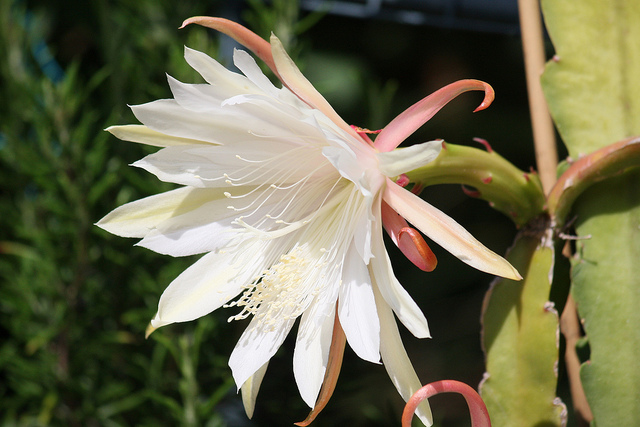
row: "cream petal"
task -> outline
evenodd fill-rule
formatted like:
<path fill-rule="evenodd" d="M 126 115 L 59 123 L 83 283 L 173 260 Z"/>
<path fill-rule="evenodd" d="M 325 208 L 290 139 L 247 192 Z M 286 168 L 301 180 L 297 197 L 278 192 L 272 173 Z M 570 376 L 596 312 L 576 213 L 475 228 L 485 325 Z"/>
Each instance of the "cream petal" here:
<path fill-rule="evenodd" d="M 484 246 L 466 230 L 451 218 L 419 197 L 388 180 L 383 198 L 395 211 L 416 227 L 423 233 L 462 261 L 475 268 L 482 271 L 514 280 L 518 280 L 522 278 L 515 268 L 509 264 L 506 260 Z"/>
<path fill-rule="evenodd" d="M 388 177 L 394 177 L 425 165 L 434 160 L 439 154 L 442 148 L 442 140 L 436 140 L 410 146 L 411 147 L 397 149 L 392 151 L 376 153 L 378 159 L 380 171 Z"/>
<path fill-rule="evenodd" d="M 353 141 L 347 136 L 341 138 L 333 134 L 327 136 L 327 142 L 330 144 L 322 149 L 323 154 L 341 175 L 355 184 L 365 198 L 372 204 L 375 195 L 385 183 L 385 177 L 380 172 L 378 168 L 378 162 L 374 150 L 367 146 L 357 141 Z M 372 218 L 371 213 L 368 217 Z"/>
<path fill-rule="evenodd" d="M 123 237 L 135 237 L 142 238 L 164 221 L 197 209 L 211 200 L 222 196 L 221 191 L 217 189 L 196 189 L 183 187 L 128 203 L 117 208 L 100 220 L 96 225 L 113 234 Z"/>
<path fill-rule="evenodd" d="M 233 223 L 238 215 L 235 211 L 228 209 L 229 200 L 225 197 L 220 189 L 220 194 L 201 206 L 182 214 L 176 215 L 161 222 L 142 239 L 137 245 L 163 254 L 174 256 L 186 256 L 221 250 L 225 248 L 237 235 L 241 228 Z M 267 213 L 273 205 L 269 203 L 262 206 L 254 215 L 259 217 Z"/>
<path fill-rule="evenodd" d="M 165 99 L 130 107 L 138 120 L 151 129 L 164 134 L 177 137 L 192 139 L 217 144 L 227 144 L 259 138 L 278 136 L 285 136 L 292 137 L 289 127 L 300 128 L 300 123 L 293 119 L 274 110 L 271 105 L 257 108 L 252 105 L 231 108 L 220 105 L 211 104 L 211 109 L 204 111 L 197 111 L 186 109 L 174 99 Z M 195 99 L 191 101 L 195 104 L 201 102 Z M 187 104 L 187 100 L 181 99 L 182 104 Z"/>
<path fill-rule="evenodd" d="M 365 202 L 365 207 L 369 212 L 359 213 L 358 219 L 358 223 L 355 228 L 354 235 L 354 244 L 362 262 L 368 265 L 373 255 L 371 251 L 371 237 L 373 224 L 373 220 L 369 217 L 368 213 L 371 211 L 369 204 Z"/>
<path fill-rule="evenodd" d="M 346 255 L 343 268 L 342 281 L 338 301 L 338 313 L 341 325 L 345 333 L 349 345 L 360 358 L 375 363 L 380 363 L 380 327 L 369 272 L 358 252 L 352 244 Z"/>
<path fill-rule="evenodd" d="M 285 88 L 273 96 L 263 93 L 239 94 L 228 98 L 221 104 L 223 113 L 243 114 L 256 122 L 267 122 L 275 129 L 279 129 L 277 136 L 304 141 L 320 140 L 324 145 L 324 133 L 320 123 L 317 119 L 317 111 L 311 109 L 294 96 Z M 229 105 L 236 108 L 229 110 Z"/>
<path fill-rule="evenodd" d="M 313 408 L 323 382 L 329 354 L 335 317 L 335 303 L 328 304 L 315 304 L 302 315 L 296 342 L 293 359 L 294 376 L 302 398 L 309 407 Z"/>
<path fill-rule="evenodd" d="M 259 109 L 254 108 L 250 111 L 244 112 L 251 116 L 244 121 L 246 128 L 246 123 L 264 121 L 275 126 L 281 123 L 286 123 L 279 131 L 280 136 L 284 136 L 288 130 L 291 135 L 319 138 L 322 134 L 314 122 L 310 127 L 307 118 L 318 113 L 302 102 L 286 88 L 282 89 L 276 88 L 264 74 L 250 55 L 243 50 L 234 50 L 234 63 L 247 77 L 243 88 L 217 85 L 188 85 L 169 77 L 169 82 L 176 101 L 183 107 L 193 111 L 212 111 L 222 106 L 249 103 L 258 105 Z M 217 113 L 229 114 L 224 109 Z M 252 107 L 246 105 L 240 112 Z M 237 115 L 238 111 L 232 113 Z"/>
<path fill-rule="evenodd" d="M 378 227 L 382 224 L 381 209 L 381 205 L 382 199 L 379 193 L 373 198 L 373 193 L 371 197 L 365 197 L 364 204 L 364 212 L 359 215 L 358 223 L 354 233 L 354 242 L 357 250 L 365 264 L 368 265 L 371 259 L 374 255 L 372 251 L 371 238 L 374 228 Z M 377 188 L 374 193 L 378 192 Z"/>
<path fill-rule="evenodd" d="M 235 94 L 242 93 L 249 90 L 247 86 L 248 81 L 246 77 L 240 74 L 232 72 L 223 66 L 214 59 L 202 52 L 185 47 L 185 51 L 184 56 L 188 64 L 202 76 L 206 82 L 214 86 L 220 90 Z"/>
<path fill-rule="evenodd" d="M 248 379 L 244 383 L 241 388 L 242 401 L 248 418 L 251 419 L 254 412 L 255 404 L 260 386 L 266 372 L 268 366 L 268 362 L 261 367 Z"/>
<path fill-rule="evenodd" d="M 300 71 L 293 61 L 289 56 L 278 38 L 273 33 L 270 40 L 273 59 L 279 75 L 283 83 L 294 93 L 301 99 L 309 105 L 323 113 L 327 117 L 337 126 L 359 141 L 360 139 L 356 132 L 340 117 L 326 100 L 313 86 Z"/>
<path fill-rule="evenodd" d="M 194 154 L 196 146 L 177 146 L 173 147 L 167 147 L 157 152 L 147 156 L 131 164 L 131 165 L 145 170 L 153 174 L 162 181 L 199 188 L 210 187 L 227 187 L 223 173 L 215 164 L 211 164 L 205 157 Z"/>
<path fill-rule="evenodd" d="M 234 49 L 233 60 L 234 58 L 234 64 L 248 79 L 250 81 L 263 92 L 275 98 L 279 97 L 279 90 L 271 82 L 262 71 L 253 58 L 246 51 L 242 50 Z"/>
<path fill-rule="evenodd" d="M 178 276 L 165 290 L 160 298 L 158 312 L 151 322 L 152 327 L 157 328 L 172 323 L 190 321 L 208 314 L 236 296 L 243 290 L 243 286 L 248 285 L 270 262 L 264 254 L 265 248 L 263 243 L 249 242 L 242 242 L 242 257 L 235 251 L 230 251 L 223 253 L 208 253 Z"/>
<path fill-rule="evenodd" d="M 331 146 L 327 146 L 322 149 L 323 154 L 327 159 L 343 177 L 357 184 L 364 172 L 363 168 L 358 162 L 355 153 L 346 147 Z"/>
<path fill-rule="evenodd" d="M 122 140 L 127 141 L 145 144 L 153 146 L 164 147 L 180 145 L 209 144 L 209 142 L 202 141 L 194 139 L 184 138 L 166 135 L 162 133 L 152 130 L 143 125 L 123 125 L 121 126 L 112 126 L 105 129 L 116 137 Z"/>
<path fill-rule="evenodd" d="M 185 109 L 172 99 L 155 100 L 141 105 L 131 106 L 132 111 L 138 120 L 152 130 L 171 136 L 192 139 L 216 144 L 231 141 L 247 139 L 246 125 L 241 127 L 237 120 L 229 119 L 225 116 L 214 115 L 209 112 L 196 112 Z"/>
<path fill-rule="evenodd" d="M 211 103 L 211 108 L 205 111 L 202 98 L 189 99 L 185 92 L 194 88 L 187 89 L 181 92 L 177 87 L 185 88 L 191 86 L 174 81 L 174 89 L 180 97 L 180 102 L 173 99 L 158 100 L 148 103 L 130 107 L 138 120 L 152 130 L 171 136 L 196 140 L 217 144 L 231 144 L 250 140 L 259 141 L 265 146 L 276 140 L 295 141 L 299 143 L 310 143 L 322 144 L 325 139 L 323 132 L 312 124 L 304 114 L 289 105 L 277 102 L 258 94 L 242 94 L 225 100 L 219 105 Z M 181 103 L 198 110 L 190 110 L 183 107 Z"/>
<path fill-rule="evenodd" d="M 208 84 L 189 84 L 181 82 L 170 76 L 166 76 L 175 101 L 183 108 L 192 111 L 202 113 L 219 111 L 223 102 L 230 97 L 238 95 L 236 91 L 223 91 L 215 87 Z"/>
<path fill-rule="evenodd" d="M 168 82 L 175 99 L 180 106 L 190 111 L 229 115 L 235 115 L 245 113 L 244 108 L 230 110 L 224 106 L 248 103 L 259 104 L 258 100 L 262 102 L 260 106 L 261 111 L 252 111 L 251 120 L 256 123 L 265 121 L 272 122 L 275 126 L 280 121 L 288 121 L 290 116 L 298 120 L 305 116 L 298 109 L 286 104 L 279 102 L 280 90 L 275 87 L 262 72 L 253 59 L 245 51 L 236 51 L 236 56 L 252 61 L 257 70 L 253 70 L 241 61 L 244 71 L 251 74 L 251 79 L 258 81 L 260 87 L 247 78 L 243 91 L 206 84 L 189 84 L 181 82 L 170 76 L 167 76 Z M 266 82 L 259 81 L 258 72 Z"/>
<path fill-rule="evenodd" d="M 256 187 L 235 187 L 232 191 L 242 194 L 247 193 L 242 199 L 242 205 L 235 202 L 237 206 L 250 206 L 241 213 L 228 207 L 232 201 L 226 197 L 224 189 L 205 189 L 185 187 L 134 201 L 119 207 L 99 221 L 96 225 L 114 234 L 124 237 L 133 237 L 144 238 L 136 244 L 156 252 L 173 256 L 185 256 L 224 249 L 243 227 L 233 223 L 240 215 L 245 223 L 252 224 L 261 220 L 280 203 L 287 202 L 267 195 L 260 191 L 253 191 Z"/>
<path fill-rule="evenodd" d="M 388 374 L 391 380 L 401 396 L 406 401 L 417 391 L 421 388 L 421 383 L 410 361 L 403 344 L 391 309 L 386 303 L 379 290 L 374 279 L 373 288 L 380 322 L 381 334 L 380 351 L 383 363 Z M 427 426 L 432 426 L 433 420 L 429 404 L 426 399 L 418 407 L 416 413 L 421 421 Z"/>
<path fill-rule="evenodd" d="M 133 166 L 139 167 L 157 176 L 160 180 L 195 187 L 226 187 L 231 194 L 238 193 L 233 191 L 233 183 L 237 182 L 250 185 L 294 183 L 306 177 L 316 168 L 322 168 L 325 161 L 319 151 L 310 146 L 302 146 L 281 141 L 274 141 L 267 144 L 251 141 L 235 143 L 227 146 L 183 146 L 167 147 L 134 163 Z"/>
<path fill-rule="evenodd" d="M 257 318 L 253 318 L 249 325 L 243 333 L 231 354 L 229 359 L 229 363 L 235 383 L 239 387 L 243 384 L 266 363 L 271 359 L 281 345 L 295 322 L 295 319 L 280 319 L 276 324 L 270 325 L 266 325 Z"/>
<path fill-rule="evenodd" d="M 382 229 L 379 225 L 375 230 L 372 236 L 372 251 L 374 255 L 369 265 L 369 271 L 376 282 L 381 294 L 386 302 L 393 310 L 398 318 L 413 335 L 419 338 L 429 338 L 430 334 L 426 318 L 416 303 L 398 281 L 393 272 L 390 260 L 385 248 L 382 233 Z"/>
<path fill-rule="evenodd" d="M 178 223 L 185 226 L 182 229 L 167 231 L 154 230 L 135 245 L 140 246 L 161 254 L 177 257 L 195 255 L 223 249 L 231 241 L 237 236 L 237 228 L 234 229 L 232 222 L 235 218 L 228 218 L 214 222 L 210 222 L 197 225 L 188 226 L 184 221 L 187 217 L 179 219 Z M 172 221 L 172 225 L 176 223 Z"/>
<path fill-rule="evenodd" d="M 223 188 L 211 193 L 211 199 L 200 206 L 195 206 L 189 211 L 183 210 L 157 224 L 137 245 L 164 254 L 175 256 L 184 256 L 225 249 L 239 233 L 243 232 L 244 228 L 235 222 L 240 216 L 243 222 L 249 225 L 258 223 L 275 210 L 278 204 L 287 203 L 287 201 L 272 197 L 262 191 L 251 191 L 253 188 L 237 187 L 232 190 L 241 193 L 247 193 L 242 199 L 242 204 L 251 208 L 242 213 L 228 207 L 232 201 L 224 195 Z M 262 225 L 266 230 L 269 225 Z"/>
<path fill-rule="evenodd" d="M 248 134 L 261 139 L 265 143 L 275 140 L 284 140 L 301 144 L 307 144 L 321 146 L 326 145 L 326 124 L 321 124 L 317 119 L 318 112 L 310 109 L 306 106 L 302 107 L 295 105 L 301 102 L 294 97 L 289 100 L 282 100 L 286 97 L 286 92 L 282 90 L 279 94 L 279 100 L 264 94 L 242 94 L 226 99 L 222 104 L 222 114 L 231 114 L 244 118 L 245 128 Z"/>

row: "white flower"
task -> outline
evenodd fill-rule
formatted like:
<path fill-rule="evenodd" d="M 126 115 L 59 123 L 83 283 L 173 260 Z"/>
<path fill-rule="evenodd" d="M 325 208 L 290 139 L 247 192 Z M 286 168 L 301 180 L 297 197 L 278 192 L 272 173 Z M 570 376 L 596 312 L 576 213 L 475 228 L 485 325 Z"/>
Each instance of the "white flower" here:
<path fill-rule="evenodd" d="M 484 247 L 456 222 L 391 180 L 436 158 L 442 142 L 433 141 L 399 150 L 392 150 L 454 96 L 463 91 L 487 87 L 471 80 L 421 101 L 386 127 L 374 142 L 344 123 L 295 66 L 276 37 L 272 36 L 270 45 L 239 25 L 215 18 L 196 18 L 189 21 L 215 27 L 237 38 L 269 63 L 286 87 L 274 87 L 247 52 L 235 50 L 234 62 L 244 75 L 233 73 L 203 53 L 186 48 L 185 59 L 208 83 L 188 85 L 168 77 L 174 98 L 131 107 L 142 125 L 117 126 L 107 129 L 120 139 L 164 147 L 134 164 L 164 181 L 180 184 L 181 188 L 135 201 L 115 209 L 97 224 L 104 229 L 120 236 L 141 238 L 139 245 L 169 256 L 205 255 L 173 281 L 161 296 L 158 311 L 151 321 L 151 330 L 168 324 L 196 319 L 224 306 L 235 310 L 230 320 L 252 318 L 228 360 L 238 387 L 257 388 L 266 366 L 296 321 L 301 318 L 293 357 L 294 375 L 302 397 L 311 408 L 315 405 L 325 375 L 336 313 L 350 347 L 362 358 L 378 364 L 381 358 L 392 380 L 406 400 L 421 386 L 404 350 L 392 312 L 418 338 L 430 337 L 424 315 L 395 277 L 383 243 L 382 216 L 395 241 L 420 265 L 422 256 L 420 238 L 403 238 L 407 225 L 398 213 L 436 242 L 473 267 L 505 277 L 518 278 L 518 273 L 503 259 Z M 418 413 L 427 426 L 432 422 L 426 402 Z M 256 391 L 252 389 L 248 412 L 252 411 Z"/>

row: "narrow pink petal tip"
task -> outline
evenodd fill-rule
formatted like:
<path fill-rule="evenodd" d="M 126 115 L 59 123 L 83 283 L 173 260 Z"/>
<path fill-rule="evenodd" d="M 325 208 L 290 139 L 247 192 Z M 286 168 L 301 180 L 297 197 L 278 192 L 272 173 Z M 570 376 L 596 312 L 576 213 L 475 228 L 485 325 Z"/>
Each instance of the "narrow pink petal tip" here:
<path fill-rule="evenodd" d="M 390 122 L 382 131 L 375 140 L 375 146 L 379 151 L 384 152 L 390 151 L 396 148 L 409 136 L 430 119 L 441 109 L 448 103 L 459 95 L 465 92 L 477 90 L 484 91 L 485 95 L 483 101 L 473 112 L 485 109 L 491 104 L 495 97 L 495 93 L 492 87 L 487 83 L 477 80 L 466 79 L 458 81 L 450 84 L 438 90 L 410 107 Z"/>
<path fill-rule="evenodd" d="M 485 93 L 484 99 L 481 103 L 473 112 L 477 112 L 485 109 L 489 107 L 495 98 L 495 92 L 493 88 L 487 83 L 480 81 L 476 81 L 483 85 L 483 89 Z M 473 88 L 469 90 L 474 90 Z"/>
<path fill-rule="evenodd" d="M 465 399 L 468 405 L 469 409 L 472 427 L 491 427 L 491 423 L 487 408 L 481 398 L 475 390 L 466 384 L 455 380 L 443 380 L 431 383 L 424 386 L 412 395 L 405 406 L 402 416 L 402 427 L 411 427 L 411 422 L 416 409 L 422 401 L 437 394 L 448 392 L 460 393 Z"/>

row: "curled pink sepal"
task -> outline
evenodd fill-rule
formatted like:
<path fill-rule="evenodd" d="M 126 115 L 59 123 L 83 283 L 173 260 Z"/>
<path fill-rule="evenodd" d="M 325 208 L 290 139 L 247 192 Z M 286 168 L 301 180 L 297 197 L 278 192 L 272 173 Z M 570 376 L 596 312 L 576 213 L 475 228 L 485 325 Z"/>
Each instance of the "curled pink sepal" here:
<path fill-rule="evenodd" d="M 419 232 L 409 226 L 407 222 L 399 215 L 384 201 L 382 201 L 381 211 L 383 226 L 393 241 L 407 258 L 415 265 L 423 271 L 431 272 L 437 267 L 437 258 Z"/>
<path fill-rule="evenodd" d="M 411 427 L 411 422 L 416 409 L 422 401 L 440 393 L 451 392 L 462 394 L 468 404 L 472 427 L 491 427 L 491 423 L 487 408 L 480 396 L 473 388 L 466 384 L 455 380 L 441 380 L 425 385 L 412 395 L 405 406 L 402 417 L 402 427 Z"/>
<path fill-rule="evenodd" d="M 259 58 L 266 63 L 269 68 L 280 78 L 272 55 L 270 43 L 245 27 L 235 22 L 222 18 L 202 16 L 196 16 L 187 19 L 183 22 L 180 28 L 181 29 L 191 24 L 195 24 L 216 30 L 232 38 L 250 50 Z"/>
<path fill-rule="evenodd" d="M 398 147 L 402 142 L 436 114 L 444 106 L 459 95 L 467 91 L 480 90 L 484 91 L 485 95 L 483 101 L 474 111 L 475 112 L 482 110 L 488 107 L 494 99 L 495 95 L 493 88 L 487 83 L 477 80 L 466 79 L 452 83 L 438 90 L 410 107 L 390 122 L 377 137 L 375 141 L 375 147 L 381 152 L 388 152 Z"/>

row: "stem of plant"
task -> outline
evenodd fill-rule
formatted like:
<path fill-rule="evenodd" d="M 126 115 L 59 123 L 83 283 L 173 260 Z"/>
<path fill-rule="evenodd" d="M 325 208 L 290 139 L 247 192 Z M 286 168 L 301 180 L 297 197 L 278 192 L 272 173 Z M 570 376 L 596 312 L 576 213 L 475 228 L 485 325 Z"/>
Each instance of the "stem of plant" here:
<path fill-rule="evenodd" d="M 545 98 L 541 87 L 540 77 L 544 69 L 545 58 L 541 16 L 538 0 L 518 0 L 524 56 L 525 68 L 536 158 L 538 170 L 545 194 L 551 189 L 556 179 L 556 169 L 558 161 L 554 128 Z"/>
<path fill-rule="evenodd" d="M 528 92 L 537 166 L 544 193 L 548 195 L 556 180 L 556 170 L 558 162 L 554 128 L 542 89 L 540 78 L 545 63 L 544 44 L 539 0 L 518 0 Z M 572 392 L 572 400 L 575 408 L 589 408 L 582 386 L 579 374 L 580 363 L 576 352 L 574 332 L 579 330 L 577 311 L 570 295 L 560 320 L 560 328 L 566 340 L 565 362 Z M 573 392 L 578 389 L 582 392 Z"/>

